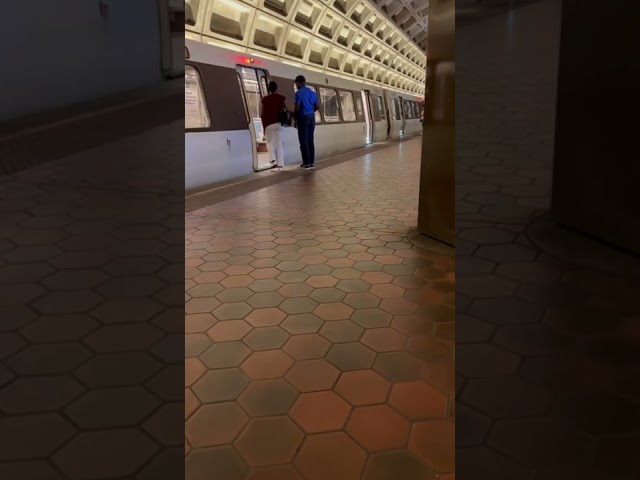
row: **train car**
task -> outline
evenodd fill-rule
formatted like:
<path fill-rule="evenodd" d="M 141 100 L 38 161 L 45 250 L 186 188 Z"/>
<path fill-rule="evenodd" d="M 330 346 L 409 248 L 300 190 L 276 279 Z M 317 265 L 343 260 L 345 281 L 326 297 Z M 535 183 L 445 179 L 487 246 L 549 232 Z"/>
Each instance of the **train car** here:
<path fill-rule="evenodd" d="M 292 106 L 295 93 L 294 78 L 301 73 L 307 78 L 307 86 L 317 92 L 319 109 L 316 113 L 315 144 L 317 161 L 371 144 L 396 139 L 421 132 L 417 98 L 379 87 L 364 85 L 355 81 L 283 63 L 245 55 L 225 48 L 186 39 L 185 44 L 185 174 L 187 190 L 199 189 L 219 182 L 273 168 L 272 155 L 269 151 L 259 113 L 262 96 L 266 96 L 268 82 L 272 80 L 278 84 L 278 90 Z M 296 128 L 284 128 L 285 165 L 301 164 Z"/>

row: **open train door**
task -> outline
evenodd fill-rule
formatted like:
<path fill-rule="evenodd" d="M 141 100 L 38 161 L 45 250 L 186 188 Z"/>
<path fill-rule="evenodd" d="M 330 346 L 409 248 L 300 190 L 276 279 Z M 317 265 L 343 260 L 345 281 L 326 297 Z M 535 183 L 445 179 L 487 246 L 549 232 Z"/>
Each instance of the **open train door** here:
<path fill-rule="evenodd" d="M 399 97 L 400 112 L 399 113 L 401 120 L 400 136 L 404 136 L 405 134 L 406 121 L 405 104 L 403 97 Z"/>
<path fill-rule="evenodd" d="M 253 167 L 255 171 L 259 171 L 273 168 L 266 140 L 265 130 L 260 117 L 261 102 L 263 97 L 268 94 L 268 71 L 261 69 L 239 65 L 236 67 L 243 96 L 247 115 L 248 125 L 251 135 L 253 147 Z"/>
<path fill-rule="evenodd" d="M 366 145 L 373 143 L 374 135 L 374 125 L 372 113 L 372 107 L 370 94 L 371 93 L 367 90 L 362 91 L 362 96 L 364 108 L 365 120 L 366 125 L 365 142 Z"/>

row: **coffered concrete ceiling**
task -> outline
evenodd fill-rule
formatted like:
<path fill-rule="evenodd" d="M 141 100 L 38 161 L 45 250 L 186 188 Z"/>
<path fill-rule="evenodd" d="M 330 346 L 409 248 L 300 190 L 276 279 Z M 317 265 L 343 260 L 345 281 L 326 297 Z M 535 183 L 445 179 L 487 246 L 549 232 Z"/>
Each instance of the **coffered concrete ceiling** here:
<path fill-rule="evenodd" d="M 425 52 L 427 51 L 427 40 L 429 0 L 367 0 L 393 22 L 418 46 Z"/>

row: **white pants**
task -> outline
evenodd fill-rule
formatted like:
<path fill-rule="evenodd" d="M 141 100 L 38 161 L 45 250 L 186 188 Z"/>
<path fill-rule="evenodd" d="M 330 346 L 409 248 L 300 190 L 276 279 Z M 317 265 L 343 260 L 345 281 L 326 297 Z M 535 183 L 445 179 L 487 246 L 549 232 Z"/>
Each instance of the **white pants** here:
<path fill-rule="evenodd" d="M 266 127 L 265 132 L 268 148 L 271 153 L 271 158 L 277 161 L 277 165 L 280 167 L 284 167 L 284 145 L 282 133 L 284 129 L 280 123 L 275 123 Z"/>

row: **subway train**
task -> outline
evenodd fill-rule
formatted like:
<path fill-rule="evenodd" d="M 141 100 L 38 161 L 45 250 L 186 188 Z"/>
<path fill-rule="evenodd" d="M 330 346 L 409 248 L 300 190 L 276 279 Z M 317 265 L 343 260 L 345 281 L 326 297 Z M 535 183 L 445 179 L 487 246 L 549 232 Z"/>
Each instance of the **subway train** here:
<path fill-rule="evenodd" d="M 308 87 L 313 89 L 318 96 L 319 110 L 316 114 L 315 143 L 317 161 L 374 143 L 383 142 L 421 133 L 421 107 L 416 96 L 398 91 L 362 84 L 352 80 L 275 61 L 252 57 L 216 46 L 186 39 L 185 44 L 185 185 L 187 191 L 203 188 L 213 184 L 273 168 L 273 157 L 269 151 L 259 113 L 262 96 L 267 94 L 267 83 L 272 80 L 278 84 L 278 92 L 286 97 L 288 104 L 292 106 L 295 93 L 294 78 L 301 73 L 306 77 Z M 284 131 L 285 165 L 299 165 L 301 161 L 296 129 L 288 126 Z"/>

